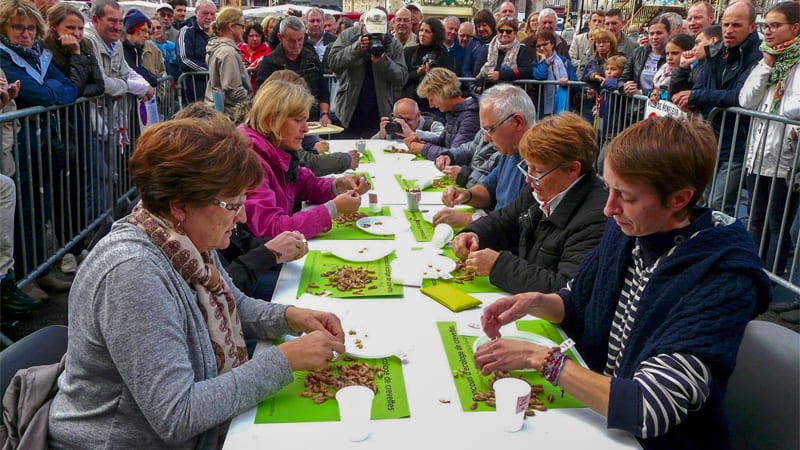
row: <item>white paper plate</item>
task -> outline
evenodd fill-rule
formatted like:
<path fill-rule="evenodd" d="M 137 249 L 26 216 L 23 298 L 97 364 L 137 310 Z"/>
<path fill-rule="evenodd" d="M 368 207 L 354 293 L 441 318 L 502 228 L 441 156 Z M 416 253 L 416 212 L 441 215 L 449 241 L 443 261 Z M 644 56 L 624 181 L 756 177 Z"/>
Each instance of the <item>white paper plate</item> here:
<path fill-rule="evenodd" d="M 357 245 L 340 248 L 331 251 L 331 254 L 343 260 L 355 262 L 366 262 L 380 259 L 390 254 L 394 249 L 387 246 L 376 245 L 371 243 L 366 245 Z"/>
<path fill-rule="evenodd" d="M 392 235 L 407 230 L 409 226 L 408 222 L 389 216 L 372 216 L 361 218 L 356 222 L 356 226 L 360 229 L 368 233 L 376 235 Z"/>
<path fill-rule="evenodd" d="M 407 162 L 408 161 L 412 161 L 416 156 L 415 154 L 409 153 L 387 153 L 385 156 L 390 160 Z"/>
<path fill-rule="evenodd" d="M 513 334 L 503 335 L 502 338 L 530 342 L 550 348 L 551 347 L 558 347 L 558 344 L 546 337 L 533 333 L 521 331 L 517 331 Z M 480 335 L 475 341 L 473 347 L 473 351 L 477 350 L 477 348 L 492 341 L 487 335 Z"/>
<path fill-rule="evenodd" d="M 311 121 L 307 122 L 308 129 L 310 130 L 322 128 L 322 126 L 321 122 L 315 121 Z"/>
<path fill-rule="evenodd" d="M 423 278 L 436 279 L 444 277 L 449 279 L 449 275 L 456 267 L 456 262 L 453 260 L 447 257 L 439 255 L 429 255 L 421 261 L 422 274 Z"/>

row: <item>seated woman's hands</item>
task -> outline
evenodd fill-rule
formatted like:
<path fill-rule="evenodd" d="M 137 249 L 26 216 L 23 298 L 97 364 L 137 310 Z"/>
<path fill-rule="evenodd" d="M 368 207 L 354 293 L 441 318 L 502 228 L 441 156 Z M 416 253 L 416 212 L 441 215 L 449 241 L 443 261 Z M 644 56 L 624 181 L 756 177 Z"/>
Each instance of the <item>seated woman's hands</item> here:
<path fill-rule="evenodd" d="M 336 192 L 343 193 L 351 190 L 361 194 L 367 192 L 371 187 L 364 176 L 355 174 L 351 175 L 344 175 L 335 179 Z"/>
<path fill-rule="evenodd" d="M 434 215 L 433 220 L 433 224 L 434 226 L 442 223 L 450 225 L 452 227 L 456 228 L 465 226 L 472 222 L 472 213 L 467 211 L 461 211 L 450 208 L 443 208 Z"/>
<path fill-rule="evenodd" d="M 484 308 L 481 318 L 482 327 L 487 336 L 493 339 L 500 337 L 499 330 L 502 326 L 522 318 L 531 313 L 533 307 L 542 301 L 543 295 L 537 292 L 528 292 L 502 298 Z"/>
<path fill-rule="evenodd" d="M 292 261 L 303 257 L 308 251 L 308 244 L 303 234 L 298 231 L 284 231 L 274 238 L 265 243 L 264 246 L 274 254 L 278 263 L 282 263 Z"/>
<path fill-rule="evenodd" d="M 479 238 L 477 234 L 472 232 L 465 232 L 457 234 L 452 242 L 453 251 L 456 256 L 461 259 L 467 258 L 470 252 L 479 250 Z"/>
<path fill-rule="evenodd" d="M 344 193 L 337 195 L 333 200 L 339 214 L 347 214 L 355 212 L 360 208 L 361 202 L 361 195 L 355 191 L 351 190 Z"/>
<path fill-rule="evenodd" d="M 284 342 L 277 347 L 284 354 L 293 370 L 314 370 L 326 367 L 333 357 L 334 351 L 340 354 L 345 352 L 344 339 L 344 333 L 339 318 L 331 313 L 289 306 L 286 310 L 285 317 L 291 330 L 306 333 L 304 336 Z"/>
<path fill-rule="evenodd" d="M 477 348 L 475 354 L 475 358 L 476 366 L 481 370 L 482 374 L 487 375 L 497 370 L 503 371 L 518 370 L 532 368 L 536 370 L 540 370 L 543 362 L 549 353 L 550 349 L 546 347 L 536 344 L 512 339 L 500 339 L 493 340 L 488 343 Z"/>

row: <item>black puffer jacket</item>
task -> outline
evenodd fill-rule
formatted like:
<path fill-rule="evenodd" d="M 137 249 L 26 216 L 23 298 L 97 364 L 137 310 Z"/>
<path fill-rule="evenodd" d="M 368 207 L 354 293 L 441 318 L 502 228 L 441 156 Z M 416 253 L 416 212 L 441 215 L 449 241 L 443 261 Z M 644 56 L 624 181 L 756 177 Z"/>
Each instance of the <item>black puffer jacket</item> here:
<path fill-rule="evenodd" d="M 499 256 L 489 274 L 491 283 L 513 294 L 532 291 L 551 293 L 563 288 L 575 274 L 585 255 L 599 243 L 603 235 L 607 219 L 602 212 L 608 195 L 601 180 L 592 172 L 583 176 L 565 195 L 549 219 L 545 218 L 535 199 L 530 184 L 525 186 L 517 199 L 503 208 L 495 211 L 465 227 L 462 232 L 474 232 L 478 235 L 480 248 L 491 248 L 500 252 Z"/>
<path fill-rule="evenodd" d="M 97 60 L 93 54 L 91 45 L 85 40 L 81 40 L 80 45 L 80 54 L 72 54 L 67 48 L 62 46 L 52 35 L 47 35 L 42 42 L 53 54 L 53 61 L 57 68 L 63 73 L 67 75 L 76 87 L 78 97 L 93 97 L 101 95 L 105 92 L 105 85 L 102 71 L 98 64 Z"/>
<path fill-rule="evenodd" d="M 620 93 L 624 93 L 624 86 L 627 81 L 635 81 L 641 89 L 641 75 L 648 58 L 652 50 L 652 46 L 648 44 L 648 45 L 637 48 L 628 58 L 622 74 L 619 78 L 618 85 L 618 90 Z M 666 53 L 663 53 L 656 66 L 659 68 L 666 62 Z M 643 95 L 649 95 L 649 92 L 643 92 Z"/>

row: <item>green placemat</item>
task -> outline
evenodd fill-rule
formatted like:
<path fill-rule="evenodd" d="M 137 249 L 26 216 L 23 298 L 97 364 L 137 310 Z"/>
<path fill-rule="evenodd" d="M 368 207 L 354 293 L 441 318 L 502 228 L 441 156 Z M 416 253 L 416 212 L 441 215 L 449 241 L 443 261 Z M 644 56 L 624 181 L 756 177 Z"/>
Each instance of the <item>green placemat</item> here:
<path fill-rule="evenodd" d="M 403 295 L 403 286 L 391 284 L 391 274 L 390 263 L 395 257 L 394 252 L 379 260 L 367 262 L 348 262 L 329 254 L 324 254 L 316 249 L 307 253 L 297 293 L 297 299 L 306 292 L 321 296 L 326 290 L 333 298 L 346 298 L 399 297 Z M 377 276 L 377 279 L 367 284 L 365 288 L 358 290 L 351 289 L 344 291 L 340 290 L 335 286 L 330 286 L 328 278 L 321 275 L 326 272 L 338 269 L 343 266 L 349 266 L 355 268 L 361 268 L 370 271 L 370 275 Z M 369 286 L 377 286 L 370 290 Z"/>
<path fill-rule="evenodd" d="M 451 180 L 446 175 L 435 180 L 440 182 L 441 186 L 435 187 L 431 186 L 422 190 L 422 192 L 442 192 L 446 187 L 451 186 L 456 186 L 455 182 Z M 395 174 L 395 178 L 401 187 L 404 191 L 412 189 L 417 189 L 416 180 L 409 180 L 403 179 L 401 175 Z"/>
<path fill-rule="evenodd" d="M 354 222 L 349 222 L 344 224 L 340 224 L 333 220 L 331 230 L 323 234 L 318 235 L 316 239 L 333 240 L 392 240 L 396 237 L 393 235 L 378 235 L 368 233 L 358 228 Z M 391 216 L 391 212 L 389 207 L 383 207 L 380 213 L 373 213 L 369 211 L 368 207 L 361 207 L 358 211 L 369 216 Z"/>
<path fill-rule="evenodd" d="M 423 287 L 433 286 L 439 283 L 445 283 L 450 284 L 465 293 L 485 293 L 504 292 L 502 289 L 492 284 L 489 280 L 489 276 L 476 276 L 471 280 L 464 280 L 461 278 L 465 273 L 460 270 L 452 272 L 453 278 L 448 280 L 436 279 L 423 279 Z M 453 252 L 452 247 L 446 247 L 444 250 L 444 255 L 454 260 L 459 261 Z"/>
<path fill-rule="evenodd" d="M 254 424 L 273 423 L 339 421 L 339 415 L 338 404 L 334 398 L 317 405 L 311 398 L 298 395 L 306 390 L 304 383 L 307 371 L 295 371 L 294 381 L 275 394 L 263 400 L 258 405 Z M 360 362 L 379 367 L 384 374 L 382 378 L 375 377 L 377 391 L 372 406 L 371 419 L 392 419 L 410 417 L 410 412 L 407 397 L 401 361 L 396 356 L 377 359 L 359 359 Z M 353 364 L 354 362 L 343 362 L 331 365 L 335 366 Z"/>
<path fill-rule="evenodd" d="M 361 154 L 360 163 L 374 163 L 376 162 L 373 154 L 370 150 L 366 150 Z"/>
<path fill-rule="evenodd" d="M 476 337 L 459 335 L 456 322 L 436 322 L 442 341 L 459 398 L 462 410 L 466 412 L 477 411 L 493 411 L 494 407 L 487 406 L 485 402 L 477 402 L 477 408 L 471 409 L 474 394 L 479 391 L 485 392 L 489 391 L 489 376 L 483 376 L 475 365 L 473 347 Z M 511 371 L 513 375 L 521 375 L 524 379 L 533 384 L 541 384 L 544 389 L 543 393 L 536 394 L 545 404 L 549 409 L 572 408 L 585 407 L 571 395 L 565 393 L 562 399 L 562 389 L 553 386 L 548 382 L 536 371 Z M 543 324 L 525 324 L 526 328 L 546 330 L 546 333 L 540 333 L 560 344 L 563 340 L 553 325 L 545 321 L 519 321 L 522 322 L 543 322 Z M 552 403 L 547 400 L 548 394 L 552 394 L 554 398 Z M 453 376 L 456 372 L 459 376 Z"/>
<path fill-rule="evenodd" d="M 434 231 L 434 228 L 432 224 L 423 218 L 423 213 L 420 211 L 414 211 L 414 212 L 404 209 L 404 215 L 410 224 L 412 233 L 417 242 L 431 242 Z"/>

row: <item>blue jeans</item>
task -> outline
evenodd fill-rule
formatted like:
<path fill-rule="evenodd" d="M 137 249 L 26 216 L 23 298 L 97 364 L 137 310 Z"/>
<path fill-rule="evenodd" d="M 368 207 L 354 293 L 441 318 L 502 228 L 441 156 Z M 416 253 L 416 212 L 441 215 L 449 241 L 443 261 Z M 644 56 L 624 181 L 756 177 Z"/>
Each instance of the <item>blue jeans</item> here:
<path fill-rule="evenodd" d="M 780 275 L 786 271 L 788 257 L 791 246 L 790 229 L 798 202 L 799 193 L 791 191 L 785 179 L 764 176 L 748 175 L 746 179 L 748 190 L 750 194 L 750 207 L 748 229 L 768 270 Z M 787 217 L 786 223 L 781 226 L 785 212 Z M 779 240 L 781 232 L 783 232 L 783 237 Z"/>
<path fill-rule="evenodd" d="M 739 184 L 741 180 L 742 172 L 742 163 L 736 161 L 730 162 L 726 160 L 720 162 L 713 185 L 710 185 L 706 190 L 705 194 L 707 205 L 711 208 L 722 212 L 733 217 L 737 217 L 736 205 L 739 203 Z"/>

